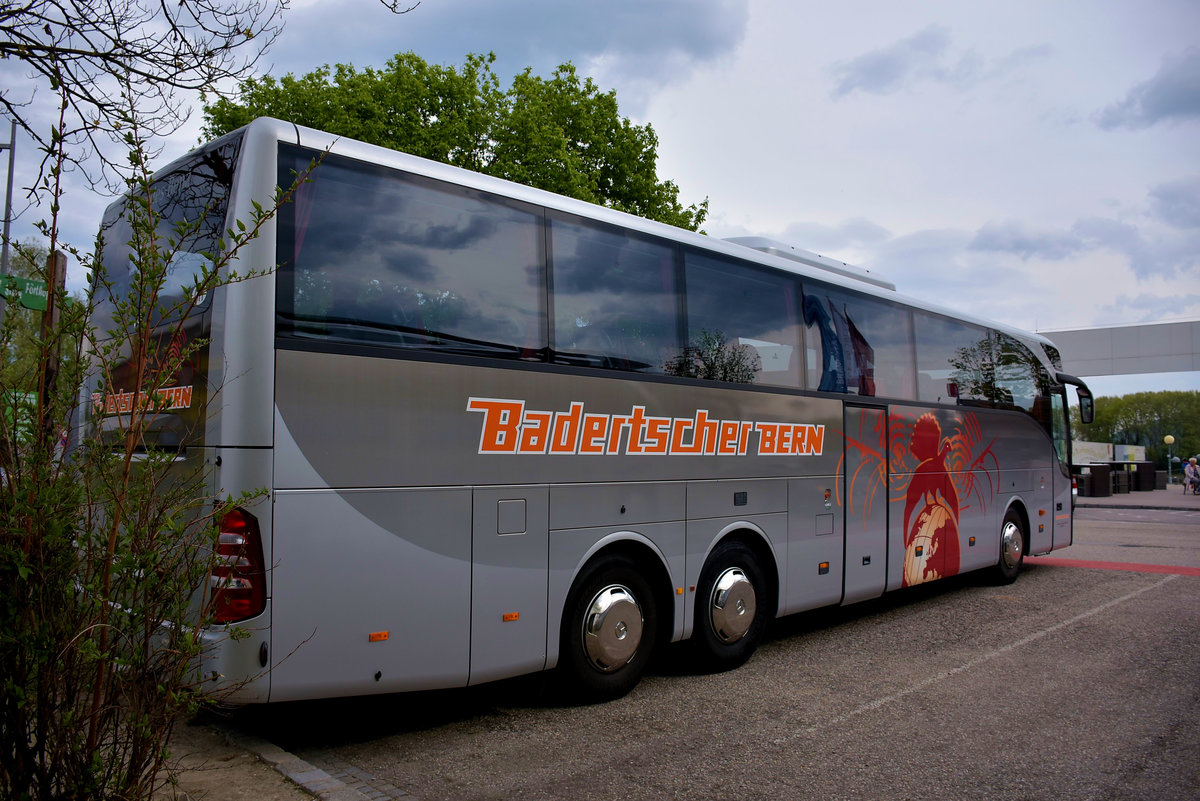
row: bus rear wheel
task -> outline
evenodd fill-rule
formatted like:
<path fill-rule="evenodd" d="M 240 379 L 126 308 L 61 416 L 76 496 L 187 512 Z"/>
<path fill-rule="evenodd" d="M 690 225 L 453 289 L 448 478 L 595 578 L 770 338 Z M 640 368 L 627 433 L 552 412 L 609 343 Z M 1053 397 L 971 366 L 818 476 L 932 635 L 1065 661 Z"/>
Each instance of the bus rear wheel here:
<path fill-rule="evenodd" d="M 1016 510 L 1010 508 L 1006 513 L 1001 527 L 1000 538 L 1000 552 L 998 561 L 993 570 L 993 578 L 997 584 L 1011 584 L 1016 580 L 1022 567 L 1026 540 L 1026 536 L 1021 516 Z"/>
<path fill-rule="evenodd" d="M 729 670 L 746 662 L 755 650 L 766 624 L 766 583 L 763 572 L 753 551 L 742 542 L 726 540 L 716 547 L 703 568 L 697 588 L 695 615 L 694 645 L 701 663 L 711 670 Z"/>
<path fill-rule="evenodd" d="M 625 696 L 638 683 L 648 663 L 658 636 L 658 619 L 651 588 L 632 560 L 616 556 L 603 558 L 586 568 L 577 580 L 568 598 L 562 623 L 559 668 L 572 694 L 581 700 L 595 703 Z"/>

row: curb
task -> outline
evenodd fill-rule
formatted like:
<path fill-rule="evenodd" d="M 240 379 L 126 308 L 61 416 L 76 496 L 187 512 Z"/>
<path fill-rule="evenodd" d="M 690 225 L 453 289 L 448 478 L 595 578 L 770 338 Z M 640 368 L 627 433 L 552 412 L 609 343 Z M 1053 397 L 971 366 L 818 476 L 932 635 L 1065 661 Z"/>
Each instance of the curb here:
<path fill-rule="evenodd" d="M 339 779 L 265 740 L 254 736 L 222 729 L 222 733 L 231 743 L 252 753 L 271 766 L 287 779 L 323 801 L 374 801 L 370 797 L 347 785 Z"/>
<path fill-rule="evenodd" d="M 1074 508 L 1105 509 L 1115 509 L 1173 511 L 1196 511 L 1198 510 L 1184 507 L 1155 504 L 1110 504 L 1077 502 Z"/>

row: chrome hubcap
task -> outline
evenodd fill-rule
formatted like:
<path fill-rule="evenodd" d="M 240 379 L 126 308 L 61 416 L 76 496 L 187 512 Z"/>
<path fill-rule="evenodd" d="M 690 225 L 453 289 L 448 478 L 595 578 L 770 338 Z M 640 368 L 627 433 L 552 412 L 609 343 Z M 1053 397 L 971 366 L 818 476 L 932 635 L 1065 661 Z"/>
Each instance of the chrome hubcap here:
<path fill-rule="evenodd" d="M 756 597 L 753 585 L 741 568 L 732 567 L 725 570 L 718 578 L 714 585 L 710 600 L 709 613 L 713 631 L 720 640 L 726 643 L 734 643 L 746 635 L 754 620 L 756 609 Z"/>
<path fill-rule="evenodd" d="M 1019 526 L 1012 522 L 1007 522 L 1002 529 L 1001 556 L 1007 568 L 1014 568 L 1020 563 L 1023 551 L 1023 538 Z"/>
<path fill-rule="evenodd" d="M 612 672 L 624 666 L 632 659 L 642 641 L 643 619 L 640 606 L 631 591 L 622 585 L 611 585 L 600 590 L 588 605 L 583 622 L 583 644 L 585 653 L 592 666 L 604 673 Z"/>

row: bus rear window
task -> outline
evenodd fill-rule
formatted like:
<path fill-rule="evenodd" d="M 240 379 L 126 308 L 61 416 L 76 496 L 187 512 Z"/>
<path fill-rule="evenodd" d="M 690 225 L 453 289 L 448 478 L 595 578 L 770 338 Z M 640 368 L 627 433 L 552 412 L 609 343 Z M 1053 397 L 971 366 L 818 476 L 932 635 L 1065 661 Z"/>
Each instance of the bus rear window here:
<path fill-rule="evenodd" d="M 226 228 L 226 218 L 241 137 L 238 133 L 188 157 L 152 183 L 152 204 L 155 221 L 154 236 L 143 235 L 136 231 L 130 219 L 128 198 L 114 203 L 106 210 L 101 229 L 103 247 L 100 256 L 101 269 L 95 289 L 97 335 L 102 339 L 109 338 L 118 324 L 115 318 L 117 302 L 133 296 L 138 276 L 138 265 L 153 247 L 168 262 L 165 282 L 158 295 L 156 322 L 164 322 L 176 316 L 187 289 L 195 285 L 196 279 L 211 264 Z M 203 298 L 197 307 L 208 301 Z"/>

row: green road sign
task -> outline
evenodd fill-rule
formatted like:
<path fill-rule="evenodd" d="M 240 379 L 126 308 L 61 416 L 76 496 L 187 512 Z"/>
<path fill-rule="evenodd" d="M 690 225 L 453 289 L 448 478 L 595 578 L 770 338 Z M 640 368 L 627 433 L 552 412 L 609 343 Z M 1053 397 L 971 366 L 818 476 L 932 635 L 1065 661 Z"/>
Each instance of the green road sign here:
<path fill-rule="evenodd" d="M 10 302 L 18 302 L 27 309 L 44 312 L 47 308 L 47 288 L 45 283 L 36 279 L 30 279 L 11 275 L 0 278 L 0 286 Z M 13 294 L 19 294 L 14 299 Z"/>

